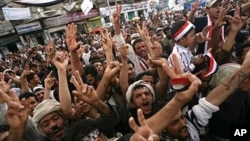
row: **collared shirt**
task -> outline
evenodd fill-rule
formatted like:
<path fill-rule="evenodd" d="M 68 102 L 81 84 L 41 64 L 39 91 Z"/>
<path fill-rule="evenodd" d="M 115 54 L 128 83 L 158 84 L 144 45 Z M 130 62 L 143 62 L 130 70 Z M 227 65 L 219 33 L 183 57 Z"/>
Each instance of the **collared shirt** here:
<path fill-rule="evenodd" d="M 195 65 L 192 63 L 193 55 L 189 48 L 184 47 L 177 44 L 175 44 L 175 45 L 172 52 L 169 57 L 168 60 L 171 65 L 174 66 L 173 58 L 172 57 L 172 56 L 174 52 L 177 56 L 179 60 L 179 63 L 184 73 L 185 72 L 191 72 L 195 69 Z"/>

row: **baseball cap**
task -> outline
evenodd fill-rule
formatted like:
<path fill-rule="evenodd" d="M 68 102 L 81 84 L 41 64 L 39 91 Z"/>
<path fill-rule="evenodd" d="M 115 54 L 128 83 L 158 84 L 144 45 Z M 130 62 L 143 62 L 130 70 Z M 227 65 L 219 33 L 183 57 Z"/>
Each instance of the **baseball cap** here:
<path fill-rule="evenodd" d="M 216 2 L 221 1 L 223 0 L 206 0 L 205 6 L 208 8 L 212 7 Z"/>

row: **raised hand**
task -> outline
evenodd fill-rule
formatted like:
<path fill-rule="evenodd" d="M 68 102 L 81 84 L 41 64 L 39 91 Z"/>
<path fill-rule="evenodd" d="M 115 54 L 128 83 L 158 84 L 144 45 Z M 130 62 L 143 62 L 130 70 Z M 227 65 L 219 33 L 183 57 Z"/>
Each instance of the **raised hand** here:
<path fill-rule="evenodd" d="M 0 89 L 0 98 L 4 100 L 7 104 L 8 105 L 8 109 L 5 116 L 6 119 L 11 128 L 11 130 L 17 131 L 24 130 L 25 126 L 26 128 L 26 122 L 27 124 L 29 110 L 28 106 L 25 101 L 26 100 L 23 100 L 20 102 L 18 97 L 17 96 L 14 92 L 13 90 L 9 90 L 9 93 L 7 94 Z"/>
<path fill-rule="evenodd" d="M 49 40 L 47 45 L 45 47 L 45 52 L 47 56 L 53 56 L 55 52 L 55 45 L 53 41 Z"/>
<path fill-rule="evenodd" d="M 102 38 L 103 48 L 105 52 L 112 52 L 112 44 L 113 42 L 109 33 L 107 29 L 103 29 L 102 31 L 101 29 L 101 34 Z"/>
<path fill-rule="evenodd" d="M 153 57 L 152 55 L 153 59 L 157 59 L 161 58 L 162 53 L 163 55 L 163 50 L 161 45 L 158 41 L 154 41 L 156 42 L 153 42 L 152 51 Z"/>
<path fill-rule="evenodd" d="M 169 64 L 167 60 L 164 58 L 158 58 L 160 59 L 156 58 L 158 59 L 154 59 L 150 57 L 149 56 L 148 64 L 151 65 L 149 66 L 153 68 L 158 67 L 162 67 L 163 62 L 164 63 L 168 65 Z"/>
<path fill-rule="evenodd" d="M 191 84 L 187 90 L 180 92 L 178 92 L 178 95 L 176 95 L 177 100 L 185 103 L 189 102 L 192 98 L 195 93 L 197 92 L 198 88 L 198 87 L 201 83 L 200 79 L 196 76 L 194 74 L 188 73 L 183 73 L 183 72 L 180 66 L 178 58 L 176 54 L 173 54 L 173 61 L 175 65 L 172 67 L 171 68 L 168 64 L 164 63 L 162 65 L 163 68 L 170 78 L 171 79 L 178 79 L 182 78 L 187 79 L 190 83 Z"/>
<path fill-rule="evenodd" d="M 117 23 L 119 23 L 121 12 L 122 8 L 121 5 L 116 4 L 116 9 L 112 14 L 112 20 L 114 24 Z"/>
<path fill-rule="evenodd" d="M 141 109 L 138 109 L 137 113 L 138 117 L 138 120 L 140 125 L 138 126 L 132 116 L 129 120 L 129 124 L 131 128 L 132 128 L 135 133 L 130 139 L 130 141 L 158 141 L 160 140 L 159 136 L 155 134 L 152 130 L 147 124 L 142 112 Z"/>
<path fill-rule="evenodd" d="M 110 63 L 105 70 L 104 75 L 104 76 L 108 78 L 112 78 L 117 74 L 118 74 L 121 68 L 119 62 L 114 61 Z"/>
<path fill-rule="evenodd" d="M 1 71 L 0 73 L 0 89 L 4 92 L 8 92 L 11 87 L 12 80 L 10 79 L 8 80 L 10 81 L 6 82 L 4 80 L 5 77 L 3 73 Z"/>
<path fill-rule="evenodd" d="M 80 46 L 82 43 L 83 42 L 78 42 L 76 41 L 77 29 L 77 25 L 76 25 L 73 23 L 69 24 L 68 24 L 65 30 L 66 34 L 66 43 L 69 50 L 69 51 L 73 52 L 77 51 L 80 47 Z"/>
<path fill-rule="evenodd" d="M 28 64 L 26 64 L 22 73 L 20 77 L 20 79 L 25 79 L 27 75 L 31 74 L 32 72 L 29 68 Z"/>
<path fill-rule="evenodd" d="M 144 20 L 143 22 L 141 28 L 139 24 L 137 24 L 137 28 L 140 34 L 142 39 L 145 40 L 150 40 L 151 39 L 149 35 L 148 30 L 146 26 L 146 22 Z"/>
<path fill-rule="evenodd" d="M 197 10 L 199 6 L 200 2 L 201 1 L 197 0 L 191 4 L 191 11 L 197 11 Z"/>
<path fill-rule="evenodd" d="M 53 76 L 53 72 L 51 71 L 46 77 L 44 81 L 45 83 L 45 89 L 50 90 L 51 90 L 55 82 L 55 78 Z"/>
<path fill-rule="evenodd" d="M 128 45 L 124 43 L 122 43 L 122 44 L 118 49 L 119 52 L 122 59 L 127 59 L 128 51 Z"/>
<path fill-rule="evenodd" d="M 231 18 L 231 16 L 227 15 L 228 11 L 229 11 L 230 7 L 226 5 L 227 6 L 224 6 L 222 10 L 221 9 L 218 17 L 218 18 L 214 24 L 213 27 L 213 29 L 219 28 L 227 23 L 224 21 Z"/>
<path fill-rule="evenodd" d="M 70 80 L 71 82 L 72 83 L 73 83 L 76 88 L 77 89 L 73 91 L 73 93 L 78 99 L 83 101 L 93 106 L 97 104 L 99 100 L 99 99 L 96 92 L 92 86 L 87 86 L 89 85 L 84 84 L 80 76 L 78 71 L 76 71 L 72 76 Z"/>
<path fill-rule="evenodd" d="M 53 57 L 53 62 L 57 69 L 58 70 L 66 71 L 67 66 L 68 64 L 69 58 L 67 52 L 61 51 L 57 51 L 54 58 Z"/>
<path fill-rule="evenodd" d="M 235 31 L 237 32 L 242 28 L 245 23 L 247 19 L 246 17 L 240 15 L 240 8 L 241 7 L 237 6 L 234 12 L 234 17 L 232 17 L 229 21 L 230 25 L 230 29 L 231 31 Z"/>
<path fill-rule="evenodd" d="M 196 38 L 198 43 L 202 43 L 211 39 L 206 37 L 206 36 L 209 31 L 210 27 L 211 26 L 207 26 L 203 28 L 202 32 L 200 32 L 196 34 Z"/>

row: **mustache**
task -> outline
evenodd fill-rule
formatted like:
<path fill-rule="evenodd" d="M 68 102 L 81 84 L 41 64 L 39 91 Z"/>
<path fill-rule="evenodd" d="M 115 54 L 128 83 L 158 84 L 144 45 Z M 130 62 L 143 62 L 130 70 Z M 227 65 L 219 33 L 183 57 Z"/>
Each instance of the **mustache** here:
<path fill-rule="evenodd" d="M 52 131 L 55 133 L 61 130 L 62 128 L 63 130 L 63 126 L 58 125 L 54 125 L 56 126 L 51 127 Z"/>

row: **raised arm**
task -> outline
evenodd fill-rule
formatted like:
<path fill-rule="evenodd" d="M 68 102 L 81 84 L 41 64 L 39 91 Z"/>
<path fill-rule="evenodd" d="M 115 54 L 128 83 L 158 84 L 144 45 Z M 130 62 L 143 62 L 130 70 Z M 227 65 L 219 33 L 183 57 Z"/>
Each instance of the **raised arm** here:
<path fill-rule="evenodd" d="M 110 84 L 112 79 L 116 76 L 115 75 L 119 73 L 120 69 L 120 64 L 117 62 L 111 62 L 107 67 L 105 70 L 104 74 L 97 88 L 96 92 L 98 95 L 98 96 L 101 100 L 105 100 L 105 96 L 107 88 Z"/>
<path fill-rule="evenodd" d="M 174 68 L 170 67 L 168 64 L 164 63 L 162 66 L 171 79 L 181 78 L 185 78 L 189 80 L 191 84 L 188 90 L 176 93 L 176 95 L 159 111 L 154 115 L 147 120 L 147 122 L 149 126 L 153 131 L 154 133 L 158 134 L 165 129 L 165 127 L 169 124 L 171 120 L 184 105 L 191 100 L 194 95 L 197 91 L 198 89 L 198 85 L 202 83 L 200 81 L 195 75 L 188 73 L 190 74 L 182 74 L 182 71 L 177 58 L 176 54 L 173 54 L 173 60 L 175 65 Z M 162 124 L 157 124 L 157 123 L 161 123 Z"/>
<path fill-rule="evenodd" d="M 194 2 L 191 4 L 191 8 L 190 12 L 188 16 L 188 19 L 186 19 L 192 23 L 194 23 L 195 19 L 195 13 L 197 10 L 199 6 L 200 2 L 199 0 L 196 0 L 196 2 Z"/>
<path fill-rule="evenodd" d="M 54 84 L 55 78 L 54 79 L 52 74 L 53 74 L 52 70 L 46 77 L 44 81 L 45 81 L 45 88 L 44 99 L 50 99 L 50 92 Z"/>
<path fill-rule="evenodd" d="M 115 29 L 115 35 L 119 35 L 121 33 L 120 24 L 120 17 L 122 8 L 121 5 L 116 4 L 116 9 L 112 14 L 112 21 L 114 25 Z"/>
<path fill-rule="evenodd" d="M 125 41 L 121 33 L 120 24 L 120 19 L 121 9 L 122 11 L 121 5 L 116 5 L 116 9 L 112 15 L 112 20 L 114 25 L 115 31 L 115 37 L 114 35 L 116 43 L 119 48 L 122 44 L 123 43 L 125 43 Z"/>
<path fill-rule="evenodd" d="M 27 78 L 27 74 L 28 75 L 31 73 L 29 69 L 29 66 L 27 65 L 26 64 L 20 78 L 21 84 L 21 89 L 23 93 L 26 92 L 30 92 L 29 87 L 29 86 L 26 76 Z"/>
<path fill-rule="evenodd" d="M 108 30 L 105 29 L 101 31 L 102 39 L 103 47 L 105 54 L 106 58 L 106 62 L 108 66 L 112 60 L 113 61 L 112 45 L 112 40 L 109 33 L 108 34 Z"/>
<path fill-rule="evenodd" d="M 128 57 L 127 59 L 128 51 L 128 46 L 124 43 L 119 49 L 119 50 L 121 57 L 122 68 L 121 69 L 120 74 L 119 78 L 120 76 L 120 84 L 122 92 L 122 95 L 125 100 L 126 98 L 126 94 L 128 87 L 129 83 L 128 85 Z"/>
<path fill-rule="evenodd" d="M 249 53 L 247 53 L 244 61 L 241 66 L 239 70 L 237 71 L 221 84 L 215 88 L 207 95 L 206 100 L 212 104 L 216 106 L 218 106 L 230 95 L 240 86 L 244 84 L 244 82 L 245 82 L 249 80 L 250 72 L 250 51 L 247 52 Z"/>
<path fill-rule="evenodd" d="M 111 111 L 110 107 L 100 99 L 99 98 L 96 92 L 92 86 L 87 86 L 89 85 L 84 84 L 79 74 L 80 73 L 75 73 L 72 77 L 72 82 L 76 88 L 77 89 L 73 91 L 73 93 L 78 99 L 83 101 L 89 104 L 95 108 L 98 112 L 106 114 L 110 113 Z"/>
<path fill-rule="evenodd" d="M 11 90 L 9 90 L 8 94 L 0 90 L 0 99 L 3 99 L 8 105 L 8 109 L 5 116 L 10 127 L 10 131 L 8 139 L 10 141 L 23 141 L 24 133 L 28 118 L 28 113 L 29 109 L 27 104 L 24 99 L 21 103 L 19 100 L 16 94 Z"/>
<path fill-rule="evenodd" d="M 240 16 L 240 8 L 238 7 L 237 6 L 234 13 L 234 17 L 229 16 L 227 17 L 230 17 L 229 22 L 230 26 L 230 30 L 227 37 L 226 42 L 223 44 L 221 53 L 220 54 L 218 60 L 218 64 L 220 65 L 222 64 L 231 62 L 231 58 L 232 50 L 234 43 L 235 38 L 238 32 L 242 28 L 246 21 L 246 18 L 242 16 Z M 226 54 L 222 54 L 222 53 L 226 53 Z M 229 55 L 226 55 L 227 53 Z"/>
<path fill-rule="evenodd" d="M 71 97 L 68 85 L 66 70 L 66 68 L 68 64 L 68 56 L 67 52 L 59 51 L 57 51 L 53 60 L 54 64 L 56 67 L 58 72 L 59 90 L 59 97 L 61 105 L 62 111 L 67 117 L 72 118 L 75 116 L 75 110 L 72 108 Z"/>
<path fill-rule="evenodd" d="M 146 26 L 146 22 L 144 20 L 141 27 L 138 23 L 137 26 L 137 28 L 139 31 L 141 37 L 145 44 L 145 46 L 146 46 L 150 56 L 153 57 L 154 54 L 153 53 L 152 49 L 153 45 L 151 41 L 151 37 L 149 35 L 148 30 Z"/>
<path fill-rule="evenodd" d="M 65 29 L 66 35 L 66 43 L 68 48 L 70 52 L 70 58 L 72 66 L 72 70 L 73 72 L 78 71 L 79 71 L 80 75 L 84 74 L 83 73 L 83 66 L 81 64 L 79 56 L 77 51 L 80 47 L 82 43 L 83 42 L 78 42 L 76 41 L 77 29 L 77 25 L 76 25 L 73 23 L 70 24 L 66 26 L 68 27 Z"/>

